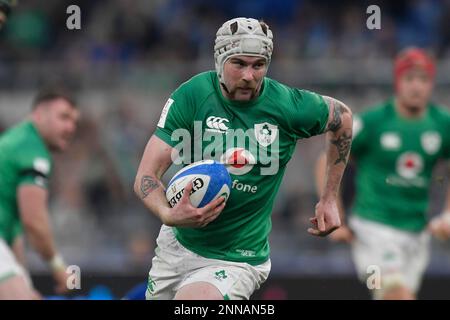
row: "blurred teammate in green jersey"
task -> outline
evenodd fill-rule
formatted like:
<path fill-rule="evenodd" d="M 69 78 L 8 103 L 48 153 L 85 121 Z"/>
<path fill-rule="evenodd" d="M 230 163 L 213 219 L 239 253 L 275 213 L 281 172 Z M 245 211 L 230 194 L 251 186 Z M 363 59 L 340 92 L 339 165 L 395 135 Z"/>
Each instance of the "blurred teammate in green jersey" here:
<path fill-rule="evenodd" d="M 24 235 L 29 241 L 32 246 L 49 265 L 56 283 L 55 291 L 60 294 L 67 291 L 66 280 L 68 276 L 64 261 L 57 251 L 50 226 L 48 210 L 48 194 L 47 183 L 52 171 L 51 151 L 62 151 L 66 149 L 75 132 L 79 113 L 72 98 L 61 89 L 42 90 L 35 98 L 30 116 L 25 120 L 4 132 L 0 137 L 0 299 L 30 299 L 39 297 L 31 283 L 26 267 L 24 251 Z"/>
<path fill-rule="evenodd" d="M 433 169 L 437 163 L 450 157 L 450 116 L 448 109 L 440 107 L 430 102 L 435 76 L 435 63 L 422 49 L 408 48 L 401 52 L 395 60 L 394 74 L 395 80 L 395 96 L 384 103 L 355 116 L 353 126 L 354 133 L 351 154 L 356 166 L 355 188 L 356 192 L 351 214 L 346 225 L 342 216 L 343 226 L 331 235 L 332 240 L 351 242 L 353 260 L 360 278 L 364 282 L 378 267 L 381 274 L 381 286 L 371 291 L 375 299 L 415 299 L 421 282 L 422 276 L 429 262 L 429 250 L 430 232 L 440 238 L 444 239 L 450 237 L 450 197 L 447 196 L 444 213 L 428 223 L 426 214 L 429 204 L 429 190 Z M 322 190 L 326 156 L 322 155 L 317 167 L 318 190 Z"/>

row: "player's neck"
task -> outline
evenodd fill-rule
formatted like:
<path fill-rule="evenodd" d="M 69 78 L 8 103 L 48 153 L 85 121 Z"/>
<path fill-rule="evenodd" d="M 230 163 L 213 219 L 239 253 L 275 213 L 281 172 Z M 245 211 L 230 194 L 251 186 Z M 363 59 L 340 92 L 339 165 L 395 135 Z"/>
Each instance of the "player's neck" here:
<path fill-rule="evenodd" d="M 31 114 L 30 118 L 29 116 L 29 119 L 38 133 L 41 137 L 46 145 L 49 146 L 45 135 L 45 131 L 42 124 L 41 123 L 37 118 L 38 117 L 34 114 Z"/>
<path fill-rule="evenodd" d="M 425 113 L 427 109 L 427 107 L 426 106 L 417 108 L 411 108 L 402 101 L 400 99 L 396 98 L 394 101 L 394 107 L 399 115 L 404 118 L 411 119 L 417 119 L 422 117 Z"/>

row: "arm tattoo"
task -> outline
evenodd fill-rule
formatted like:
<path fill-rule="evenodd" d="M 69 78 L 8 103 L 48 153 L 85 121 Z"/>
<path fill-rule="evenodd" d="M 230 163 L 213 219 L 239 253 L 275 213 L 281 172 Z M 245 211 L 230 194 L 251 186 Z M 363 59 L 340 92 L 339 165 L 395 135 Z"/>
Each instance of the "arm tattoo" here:
<path fill-rule="evenodd" d="M 351 131 L 347 130 L 346 129 L 339 137 L 334 140 L 330 140 L 331 144 L 335 145 L 338 151 L 338 159 L 334 162 L 335 166 L 341 162 L 345 164 L 347 163 L 347 158 L 350 151 L 351 144 L 352 140 L 352 136 Z"/>
<path fill-rule="evenodd" d="M 335 132 L 341 128 L 342 124 L 341 115 L 349 111 L 345 108 L 339 103 L 338 104 L 336 100 L 330 98 L 328 99 L 329 105 L 329 106 L 334 105 L 333 118 L 329 124 L 328 123 L 327 131 L 330 131 Z"/>
<path fill-rule="evenodd" d="M 143 199 L 147 197 L 151 192 L 159 188 L 160 186 L 157 180 L 153 178 L 150 176 L 143 176 L 141 180 L 141 182 L 140 189 L 142 194 L 141 197 Z"/>

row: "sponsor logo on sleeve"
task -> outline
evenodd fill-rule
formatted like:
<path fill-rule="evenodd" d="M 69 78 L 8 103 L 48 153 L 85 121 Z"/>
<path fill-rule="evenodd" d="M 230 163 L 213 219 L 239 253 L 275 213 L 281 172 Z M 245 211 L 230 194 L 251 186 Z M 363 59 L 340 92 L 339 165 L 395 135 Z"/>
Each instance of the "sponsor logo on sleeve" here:
<path fill-rule="evenodd" d="M 50 163 L 48 159 L 42 158 L 36 158 L 33 162 L 33 169 L 47 177 L 48 173 L 49 175 L 50 169 Z"/>
<path fill-rule="evenodd" d="M 168 113 L 169 113 L 170 108 L 172 105 L 174 101 L 173 99 L 169 98 L 166 103 L 161 113 L 161 115 L 158 123 L 157 126 L 161 128 L 164 128 Z"/>

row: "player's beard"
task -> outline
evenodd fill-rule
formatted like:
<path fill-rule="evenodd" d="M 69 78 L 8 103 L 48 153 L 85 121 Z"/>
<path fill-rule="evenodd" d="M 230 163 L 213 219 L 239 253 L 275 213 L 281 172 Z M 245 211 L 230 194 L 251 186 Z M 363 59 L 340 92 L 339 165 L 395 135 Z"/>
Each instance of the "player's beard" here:
<path fill-rule="evenodd" d="M 249 92 L 250 94 L 248 101 L 249 100 L 253 100 L 256 96 L 257 92 L 255 88 L 246 87 L 242 88 L 236 88 L 233 95 L 235 100 L 237 100 L 237 96 L 240 92 L 240 94 L 244 95 L 244 92 L 248 93 L 246 94 L 247 96 Z"/>
<path fill-rule="evenodd" d="M 72 134 L 64 134 L 51 142 L 49 145 L 51 151 L 59 153 L 62 152 L 66 151 L 68 147 L 71 143 L 73 141 L 74 135 Z"/>
<path fill-rule="evenodd" d="M 241 100 L 243 99 L 238 99 L 237 95 L 240 93 L 243 94 L 242 90 L 250 91 L 249 99 L 244 99 L 248 101 L 255 99 L 259 94 L 259 90 L 260 86 L 256 85 L 250 85 L 243 83 L 239 83 L 232 91 L 228 91 L 229 97 L 233 100 Z"/>
<path fill-rule="evenodd" d="M 406 108 L 410 114 L 414 115 L 418 115 L 419 114 L 423 111 L 424 107 L 419 106 L 421 105 L 413 104 L 409 104 L 411 105 L 407 105 Z"/>

